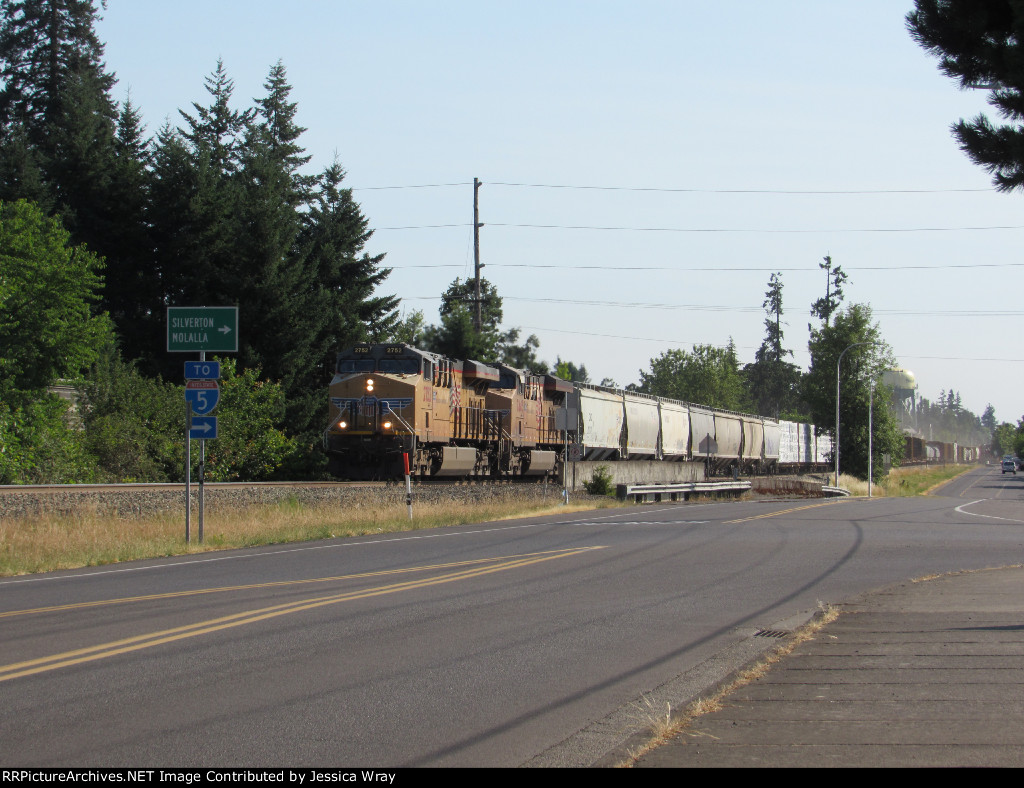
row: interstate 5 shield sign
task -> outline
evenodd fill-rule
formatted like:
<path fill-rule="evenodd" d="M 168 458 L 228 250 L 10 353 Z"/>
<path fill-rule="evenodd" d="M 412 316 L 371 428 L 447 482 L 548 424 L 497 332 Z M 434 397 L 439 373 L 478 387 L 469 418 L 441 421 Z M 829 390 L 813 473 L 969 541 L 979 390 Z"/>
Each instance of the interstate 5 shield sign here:
<path fill-rule="evenodd" d="M 209 414 L 215 409 L 219 401 L 220 392 L 218 382 L 214 380 L 190 380 L 186 383 L 185 394 L 186 401 L 190 404 L 193 413 L 200 416 Z"/>

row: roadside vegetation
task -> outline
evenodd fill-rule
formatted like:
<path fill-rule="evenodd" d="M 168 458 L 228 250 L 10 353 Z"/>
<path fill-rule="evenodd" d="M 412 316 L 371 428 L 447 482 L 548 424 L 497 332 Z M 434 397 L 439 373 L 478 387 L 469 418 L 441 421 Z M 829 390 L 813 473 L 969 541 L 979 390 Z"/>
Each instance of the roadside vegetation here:
<path fill-rule="evenodd" d="M 71 515 L 48 515 L 0 519 L 0 576 L 11 576 L 162 557 L 275 544 L 390 533 L 615 506 L 615 500 L 571 503 L 568 507 L 549 501 L 480 503 L 462 505 L 416 504 L 412 521 L 404 504 L 378 509 L 361 508 L 344 510 L 332 505 L 307 506 L 295 501 L 240 509 L 206 509 L 204 520 L 204 542 L 198 543 L 198 518 L 193 511 L 190 543 L 184 543 L 184 514 L 177 513 L 127 520 L 94 511 L 84 511 Z"/>

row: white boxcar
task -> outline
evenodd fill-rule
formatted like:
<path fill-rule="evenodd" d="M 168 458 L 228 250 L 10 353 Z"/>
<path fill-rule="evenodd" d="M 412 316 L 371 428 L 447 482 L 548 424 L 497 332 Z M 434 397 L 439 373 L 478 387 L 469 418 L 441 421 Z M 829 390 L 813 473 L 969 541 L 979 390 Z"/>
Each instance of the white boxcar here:
<path fill-rule="evenodd" d="M 809 464 L 814 462 L 815 452 L 815 439 L 813 426 L 808 424 L 798 424 L 799 438 L 798 458 L 801 465 Z"/>
<path fill-rule="evenodd" d="M 688 407 L 684 403 L 663 401 L 660 404 L 662 456 L 666 458 L 684 458 L 689 455 L 690 437 L 690 419 Z"/>
<path fill-rule="evenodd" d="M 826 434 L 817 435 L 816 446 L 815 463 L 821 465 L 827 464 L 833 460 L 832 453 L 832 444 L 831 437 Z"/>
<path fill-rule="evenodd" d="M 800 461 L 799 456 L 799 424 L 787 421 L 781 421 L 779 424 L 779 460 L 780 464 L 788 466 L 798 465 Z"/>

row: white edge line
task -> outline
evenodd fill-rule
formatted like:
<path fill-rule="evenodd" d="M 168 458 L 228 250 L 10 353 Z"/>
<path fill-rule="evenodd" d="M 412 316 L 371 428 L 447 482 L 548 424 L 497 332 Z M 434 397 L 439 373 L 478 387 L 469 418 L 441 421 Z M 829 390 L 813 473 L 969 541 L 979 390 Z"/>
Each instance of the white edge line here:
<path fill-rule="evenodd" d="M 981 514 L 965 511 L 964 507 L 969 506 L 986 501 L 987 499 L 981 499 L 963 504 L 960 506 L 954 508 L 956 512 L 969 516 L 1019 523 L 1024 523 L 1024 520 L 1015 519 Z"/>

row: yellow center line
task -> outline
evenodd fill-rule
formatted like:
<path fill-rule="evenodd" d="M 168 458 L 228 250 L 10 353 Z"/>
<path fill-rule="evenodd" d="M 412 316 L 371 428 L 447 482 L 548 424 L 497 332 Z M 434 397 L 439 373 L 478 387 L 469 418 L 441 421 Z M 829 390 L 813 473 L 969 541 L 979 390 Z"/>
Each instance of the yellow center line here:
<path fill-rule="evenodd" d="M 0 667 L 0 682 L 135 651 L 175 641 L 342 602 L 362 599 L 480 577 L 488 574 L 527 566 L 560 558 L 570 557 L 604 547 L 596 546 L 509 558 L 500 563 L 488 562 L 481 566 L 460 570 L 432 578 L 425 578 L 267 607 L 217 618 L 98 645 L 16 663 Z"/>
<path fill-rule="evenodd" d="M 0 612 L 0 619 L 4 618 L 34 614 L 58 612 L 104 606 L 229 592 L 348 580 L 451 568 L 455 567 L 491 563 L 514 558 L 546 554 L 542 552 L 538 553 L 479 559 L 353 574 L 328 577 L 209 588 L 84 602 L 4 612 Z"/>
<path fill-rule="evenodd" d="M 837 505 L 843 503 L 848 503 L 849 500 L 842 499 L 831 501 L 787 509 L 763 514 L 741 519 L 727 521 L 723 524 L 735 524 L 747 522 L 755 520 L 769 518 L 820 507 Z M 871 499 L 875 501 L 880 499 Z"/>

